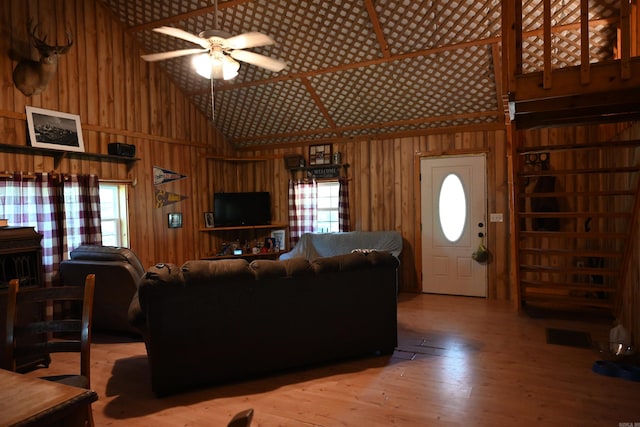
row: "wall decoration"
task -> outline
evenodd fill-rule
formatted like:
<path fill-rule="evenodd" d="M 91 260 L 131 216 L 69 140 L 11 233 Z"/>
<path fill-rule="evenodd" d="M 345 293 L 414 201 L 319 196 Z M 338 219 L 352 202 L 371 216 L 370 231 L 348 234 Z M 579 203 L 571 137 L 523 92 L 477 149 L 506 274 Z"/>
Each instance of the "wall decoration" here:
<path fill-rule="evenodd" d="M 165 183 L 174 181 L 186 178 L 186 175 L 163 168 L 157 166 L 153 166 L 153 173 L 154 185 L 159 185 Z"/>
<path fill-rule="evenodd" d="M 182 226 L 182 213 L 178 213 L 174 212 L 175 213 L 169 213 L 168 216 L 168 227 L 171 228 L 181 228 Z"/>
<path fill-rule="evenodd" d="M 335 165 L 331 165 L 327 166 L 320 166 L 307 169 L 307 178 L 323 179 L 332 178 L 336 178 L 340 177 L 340 172 L 341 166 Z"/>
<path fill-rule="evenodd" d="M 66 45 L 46 45 L 47 34 L 39 39 L 37 32 L 38 25 L 32 26 L 32 20 L 30 17 L 27 22 L 27 31 L 29 35 L 29 42 L 38 50 L 39 56 L 37 62 L 28 57 L 21 58 L 14 69 L 13 76 L 15 87 L 28 97 L 42 93 L 46 88 L 50 80 L 56 72 L 58 61 L 60 56 L 68 52 L 73 43 L 71 31 L 67 31 L 67 41 Z"/>
<path fill-rule="evenodd" d="M 215 226 L 214 221 L 214 213 L 212 212 L 205 212 L 204 216 L 205 220 L 205 227 L 210 228 L 211 228 Z"/>
<path fill-rule="evenodd" d="M 281 251 L 285 251 L 286 249 L 286 233 L 284 229 L 280 229 L 278 230 L 273 230 L 271 233 L 271 238 L 273 238 L 275 242 L 275 248 L 277 248 Z"/>
<path fill-rule="evenodd" d="M 288 169 L 292 169 L 303 168 L 307 165 L 303 156 L 298 154 L 286 154 L 284 156 L 285 168 Z"/>
<path fill-rule="evenodd" d="M 66 151 L 85 152 L 81 128 L 80 117 L 77 115 L 34 107 L 26 106 L 27 123 L 30 146 L 35 147 Z"/>
<path fill-rule="evenodd" d="M 159 208 L 170 205 L 181 201 L 187 199 L 187 196 L 185 196 L 156 189 L 155 192 L 155 208 Z"/>
<path fill-rule="evenodd" d="M 331 164 L 332 160 L 332 148 L 331 144 L 323 144 L 321 145 L 313 145 L 309 147 L 309 165 L 320 165 Z"/>

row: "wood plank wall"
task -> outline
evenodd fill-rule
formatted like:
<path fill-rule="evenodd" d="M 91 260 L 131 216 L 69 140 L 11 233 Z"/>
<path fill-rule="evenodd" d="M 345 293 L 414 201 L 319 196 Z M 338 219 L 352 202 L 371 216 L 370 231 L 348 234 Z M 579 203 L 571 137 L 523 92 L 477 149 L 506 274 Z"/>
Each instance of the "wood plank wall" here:
<path fill-rule="evenodd" d="M 508 204 L 505 131 L 480 130 L 472 132 L 455 132 L 385 140 L 361 140 L 333 145 L 333 151 L 342 152 L 342 162 L 349 164 L 346 175 L 349 179 L 351 222 L 352 230 L 365 231 L 396 230 L 403 235 L 401 290 L 418 293 L 422 287 L 419 278 L 421 267 L 417 254 L 420 237 L 419 198 L 420 189 L 418 159 L 422 157 L 446 154 L 486 153 L 488 177 L 487 184 L 489 212 L 502 212 L 507 219 Z M 242 178 L 253 177 L 257 181 L 252 188 L 269 190 L 275 195 L 274 207 L 276 219 L 287 220 L 287 181 L 293 176 L 284 169 L 284 161 L 280 159 L 240 165 Z M 488 297 L 498 299 L 509 299 L 511 294 L 507 273 L 508 259 L 508 223 L 488 223 L 488 248 L 495 256 L 493 262 L 488 265 L 489 283 Z M 281 156 L 293 153 L 303 155 L 308 161 L 308 147 L 297 147 L 259 150 L 245 154 L 249 156 Z M 299 172 L 295 177 L 303 177 Z"/>
<path fill-rule="evenodd" d="M 140 159 L 130 171 L 125 165 L 91 160 L 64 159 L 55 171 L 65 173 L 96 173 L 103 179 L 132 180 L 129 198 L 131 214 L 131 246 L 146 267 L 159 262 L 181 263 L 214 252 L 221 239 L 213 233 L 199 231 L 204 224 L 203 213 L 212 209 L 213 191 L 270 191 L 273 196 L 274 220 L 287 222 L 287 183 L 290 176 L 281 158 L 286 152 L 307 155 L 307 146 L 265 149 L 235 153 L 196 108 L 188 102 L 156 64 L 146 63 L 139 58 L 141 52 L 119 23 L 98 3 L 79 0 L 13 0 L 0 4 L 0 144 L 26 145 L 24 106 L 28 105 L 79 114 L 82 122 L 86 151 L 105 154 L 109 142 L 119 141 L 135 145 Z M 487 154 L 488 186 L 488 212 L 503 212 L 508 219 L 508 199 L 505 131 L 492 129 L 454 132 L 385 140 L 358 140 L 334 145 L 332 150 L 342 152 L 343 163 L 349 163 L 350 197 L 353 230 L 398 230 L 404 238 L 401 281 L 401 290 L 418 292 L 420 288 L 418 252 L 419 238 L 419 182 L 415 166 L 420 156 L 478 152 Z M 13 85 L 11 75 L 15 63 L 5 54 L 10 49 L 27 41 L 25 26 L 29 15 L 40 24 L 41 31 L 63 43 L 66 29 L 70 27 L 74 35 L 74 46 L 60 61 L 58 72 L 42 95 L 26 98 Z M 510 299 L 514 295 L 509 282 L 509 224 L 505 223 L 488 223 L 488 248 L 495 256 L 489 267 L 489 298 Z M 54 163 L 51 157 L 0 153 L 0 170 L 53 171 Z M 614 126 L 531 131 L 529 138 L 566 138 L 576 140 L 575 135 L 587 134 L 592 138 L 621 131 Z M 188 175 L 186 179 L 158 186 L 153 185 L 152 166 L 158 166 Z M 186 196 L 187 200 L 161 208 L 155 208 L 155 189 Z M 203 158 L 203 154 L 278 157 L 256 162 L 228 162 Z M 181 229 L 167 229 L 168 212 L 182 212 L 184 224 Z M 636 247 L 635 260 L 640 256 Z"/>
<path fill-rule="evenodd" d="M 0 171 L 25 171 L 97 174 L 102 180 L 132 180 L 129 196 L 131 246 L 146 267 L 161 261 L 181 262 L 209 251 L 198 228 L 203 225 L 202 214 L 210 204 L 209 190 L 211 183 L 206 172 L 208 165 L 202 153 L 224 154 L 228 149 L 202 113 L 194 107 L 162 72 L 158 65 L 145 62 L 140 59 L 141 52 L 131 37 L 125 34 L 122 27 L 99 2 L 79 0 L 30 0 L 26 1 L 2 1 L 0 8 L 0 143 L 26 146 L 25 105 L 33 106 L 80 115 L 86 152 L 106 154 L 108 142 L 122 142 L 135 145 L 139 160 L 130 171 L 125 164 L 77 159 L 63 159 L 56 170 L 53 157 L 0 152 Z M 47 43 L 63 44 L 66 40 L 65 31 L 71 30 L 75 42 L 69 52 L 60 59 L 57 73 L 42 94 L 28 98 L 15 88 L 12 81 L 12 73 L 15 63 L 7 55 L 8 49 L 27 46 L 26 22 L 30 16 L 39 26 L 40 35 L 47 35 Z M 187 175 L 186 179 L 154 187 L 152 171 L 155 165 Z M 155 189 L 189 197 L 184 201 L 164 207 L 155 207 Z M 167 229 L 168 212 L 183 212 L 184 226 L 179 229 Z"/>

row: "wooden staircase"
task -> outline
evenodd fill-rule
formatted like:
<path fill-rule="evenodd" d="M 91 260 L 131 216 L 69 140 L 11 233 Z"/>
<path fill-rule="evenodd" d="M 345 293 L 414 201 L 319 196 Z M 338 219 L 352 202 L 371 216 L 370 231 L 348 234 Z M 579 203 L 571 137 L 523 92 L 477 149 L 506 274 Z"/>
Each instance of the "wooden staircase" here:
<path fill-rule="evenodd" d="M 636 154 L 640 141 L 626 141 L 591 144 L 564 145 L 518 148 L 517 171 L 515 214 L 519 293 L 522 306 L 528 303 L 570 308 L 595 308 L 613 310 L 617 293 L 630 258 L 629 253 L 632 241 L 631 229 L 640 189 L 640 160 Z"/>

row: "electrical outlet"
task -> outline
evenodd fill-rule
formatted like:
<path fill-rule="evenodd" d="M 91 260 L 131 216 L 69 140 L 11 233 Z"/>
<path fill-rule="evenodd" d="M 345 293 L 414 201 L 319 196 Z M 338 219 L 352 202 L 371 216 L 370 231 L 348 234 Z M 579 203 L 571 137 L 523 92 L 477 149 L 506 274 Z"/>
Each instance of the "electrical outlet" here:
<path fill-rule="evenodd" d="M 503 222 L 503 213 L 491 213 L 490 216 L 490 222 Z"/>

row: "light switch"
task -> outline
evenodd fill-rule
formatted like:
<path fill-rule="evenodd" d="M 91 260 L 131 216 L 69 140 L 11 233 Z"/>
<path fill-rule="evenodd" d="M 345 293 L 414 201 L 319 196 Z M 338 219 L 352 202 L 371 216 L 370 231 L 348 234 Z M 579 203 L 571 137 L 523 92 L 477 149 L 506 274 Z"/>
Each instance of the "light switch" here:
<path fill-rule="evenodd" d="M 503 213 L 491 213 L 490 216 L 490 222 L 503 222 Z"/>

